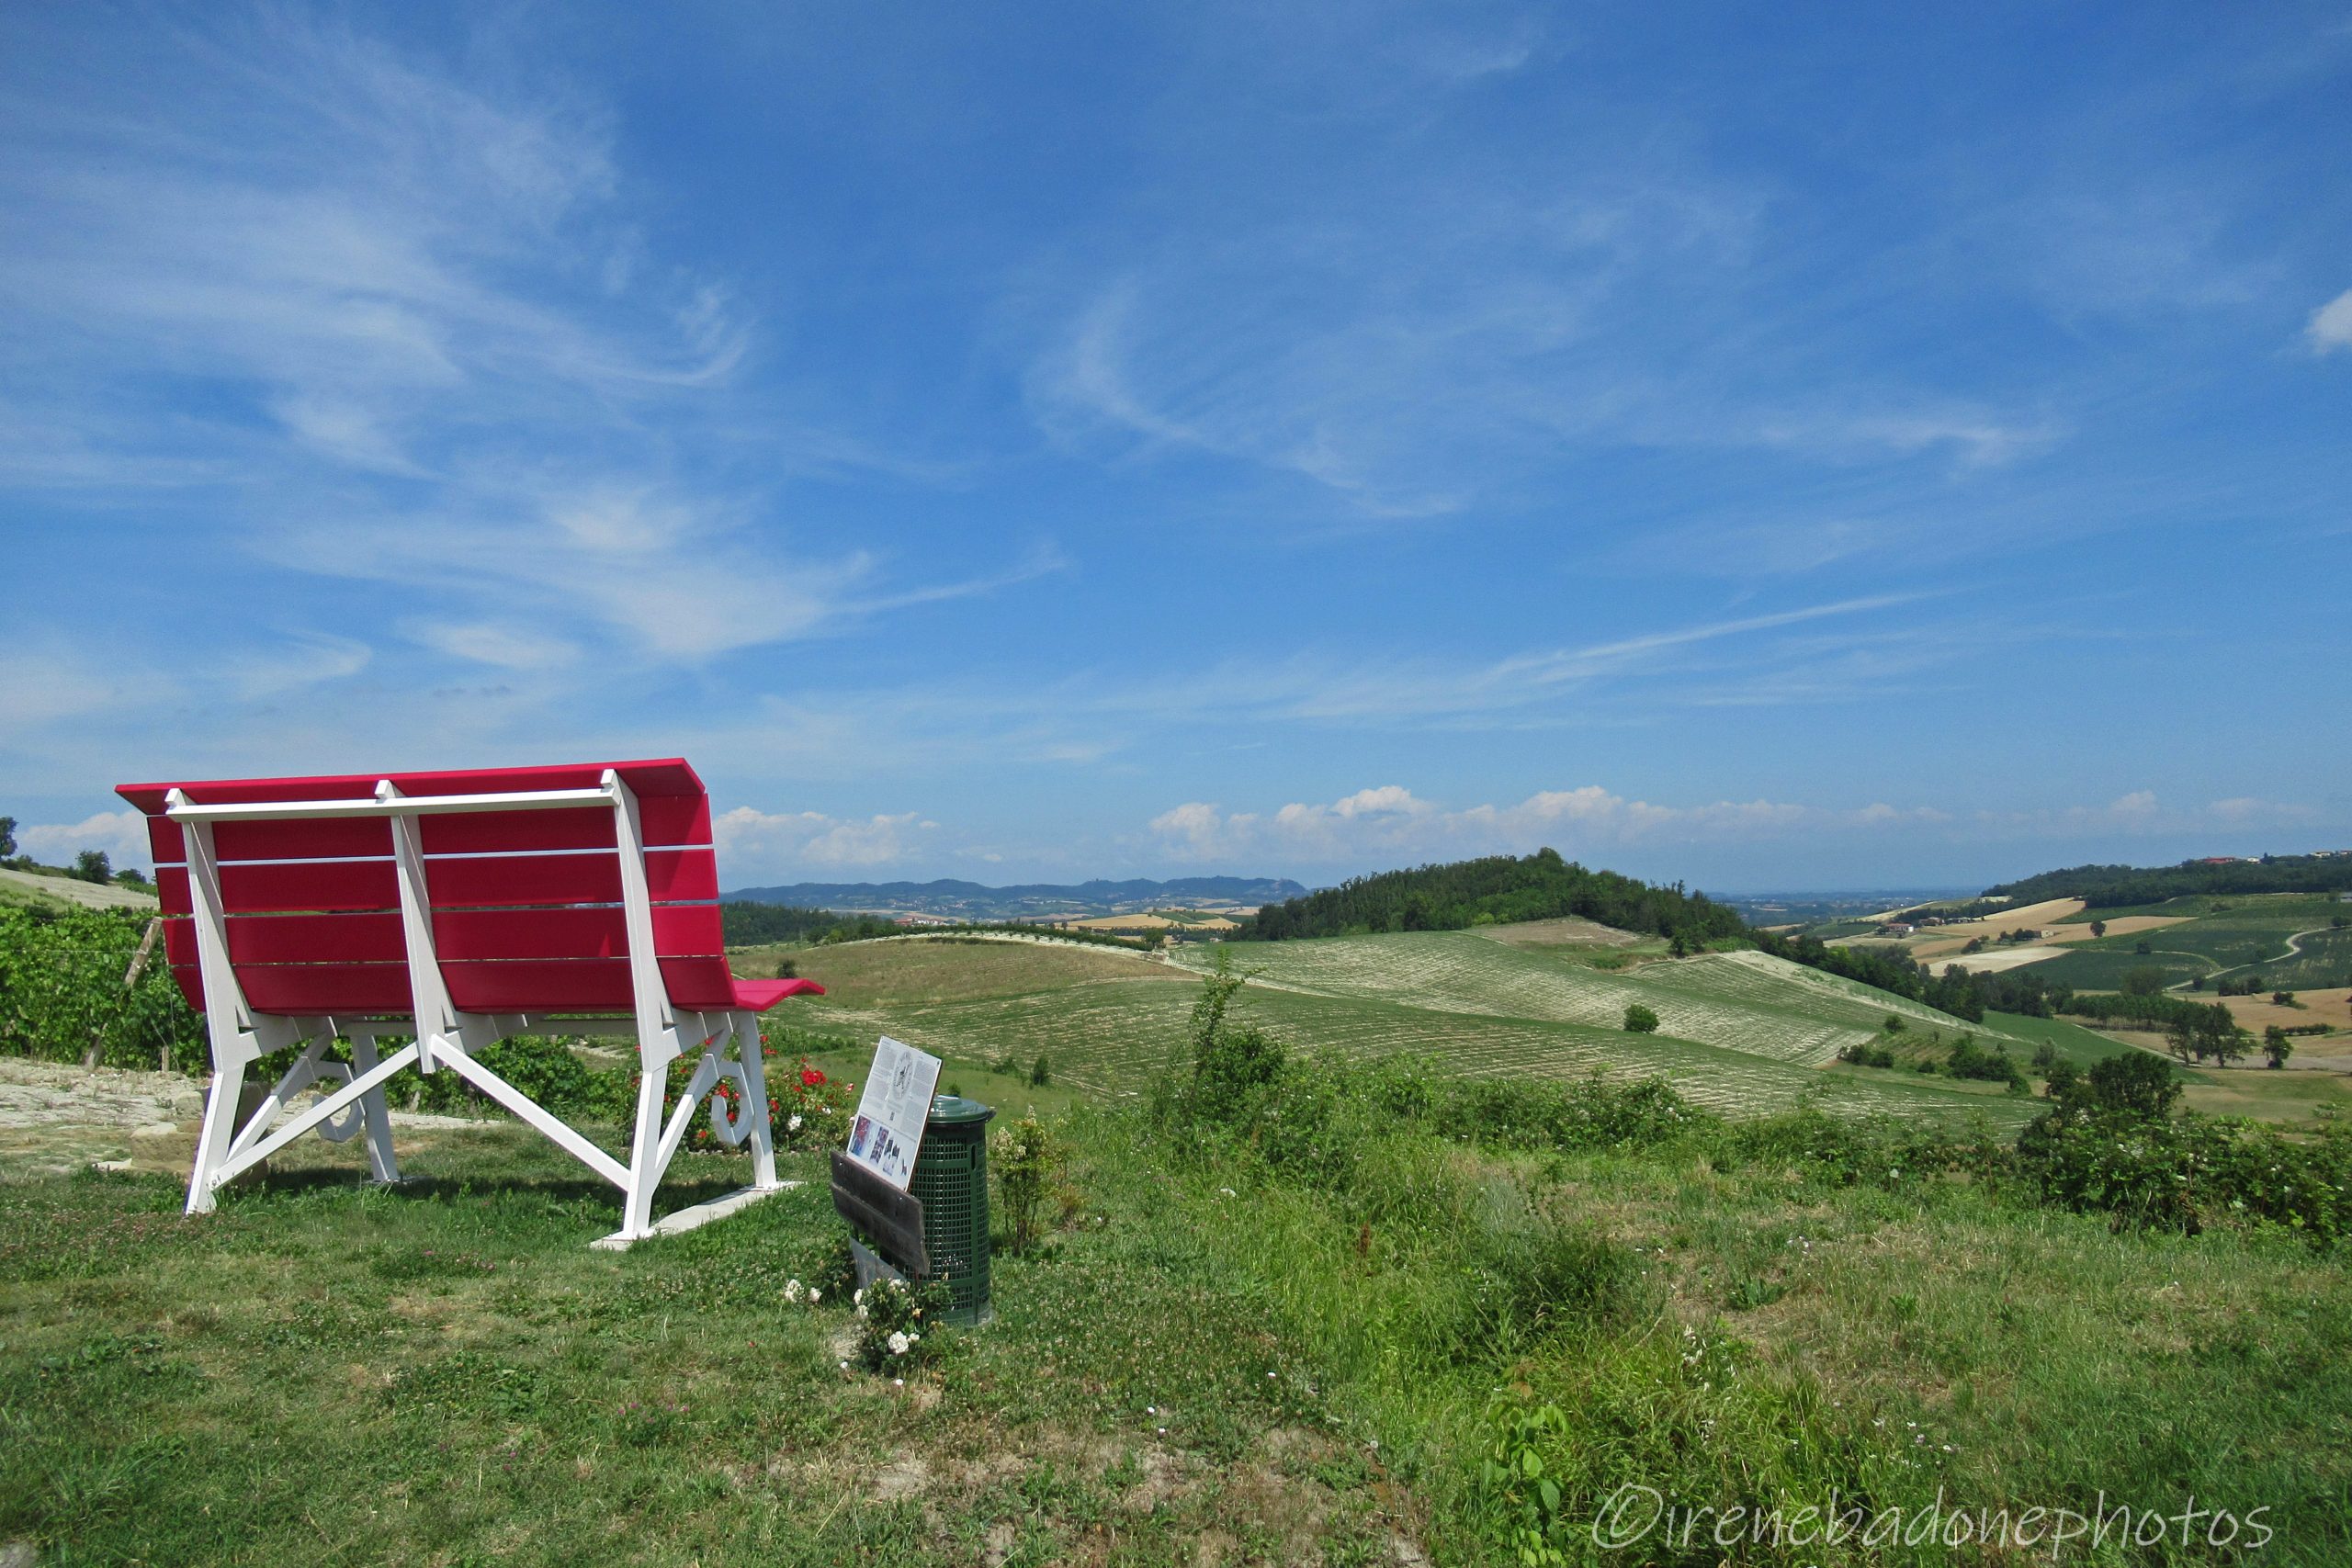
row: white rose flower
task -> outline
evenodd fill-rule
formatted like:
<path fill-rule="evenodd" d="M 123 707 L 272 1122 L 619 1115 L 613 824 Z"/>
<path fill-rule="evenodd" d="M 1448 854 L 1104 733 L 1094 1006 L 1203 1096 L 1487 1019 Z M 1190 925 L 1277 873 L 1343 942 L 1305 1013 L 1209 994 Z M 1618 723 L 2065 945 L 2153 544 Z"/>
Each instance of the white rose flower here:
<path fill-rule="evenodd" d="M 804 1288 L 798 1280 L 794 1279 L 787 1281 L 783 1292 L 786 1303 L 797 1303 L 802 1300 Z"/>
<path fill-rule="evenodd" d="M 819 1303 L 821 1299 L 821 1291 L 812 1286 L 808 1293 L 809 1303 L 813 1305 Z"/>
<path fill-rule="evenodd" d="M 888 1337 L 887 1344 L 891 1354 L 895 1356 L 903 1356 L 910 1347 L 910 1342 L 904 1333 L 894 1332 Z"/>
<path fill-rule="evenodd" d="M 804 1117 L 796 1111 L 787 1120 L 787 1132 L 797 1132 L 803 1124 Z"/>

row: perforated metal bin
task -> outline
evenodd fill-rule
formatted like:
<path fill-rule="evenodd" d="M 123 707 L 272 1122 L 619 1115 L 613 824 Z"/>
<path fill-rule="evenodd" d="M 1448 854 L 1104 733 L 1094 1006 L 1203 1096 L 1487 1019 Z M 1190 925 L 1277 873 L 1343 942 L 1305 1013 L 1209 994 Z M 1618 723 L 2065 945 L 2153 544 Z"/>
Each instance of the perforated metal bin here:
<path fill-rule="evenodd" d="M 995 1114 L 992 1107 L 951 1094 L 933 1099 L 909 1190 L 922 1203 L 927 1267 L 923 1279 L 945 1279 L 953 1298 L 948 1321 L 971 1326 L 988 1316 L 990 1258 L 986 1126 Z"/>

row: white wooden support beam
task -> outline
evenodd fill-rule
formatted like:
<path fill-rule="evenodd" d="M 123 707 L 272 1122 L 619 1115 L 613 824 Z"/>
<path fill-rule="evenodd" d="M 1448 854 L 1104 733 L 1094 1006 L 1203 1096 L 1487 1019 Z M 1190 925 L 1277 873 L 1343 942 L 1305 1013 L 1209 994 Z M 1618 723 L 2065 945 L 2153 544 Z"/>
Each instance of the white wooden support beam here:
<path fill-rule="evenodd" d="M 187 800 L 181 791 L 174 790 L 164 815 L 182 823 L 246 820 L 409 817 L 473 811 L 564 808 L 607 805 L 610 797 L 603 788 L 466 795 L 408 796 L 395 790 L 389 798 L 382 792 L 391 787 L 389 780 L 379 782 L 374 796 L 331 800 L 204 805 Z"/>
<path fill-rule="evenodd" d="M 210 1185 L 217 1188 L 357 1101 L 381 1083 L 415 1060 L 417 1047 L 413 1043 L 381 1060 L 371 1072 L 357 1075 L 334 1094 L 321 1100 L 238 1155 L 222 1162 Z"/>
<path fill-rule="evenodd" d="M 458 1031 L 457 1014 L 439 967 L 432 926 L 432 908 L 419 824 L 413 817 L 396 817 L 390 822 L 396 874 L 416 1032 L 417 1065 L 421 1073 L 430 1074 L 436 1067 L 436 1044 Z M 378 783 L 376 794 L 379 808 L 390 807 L 403 799 L 397 786 L 389 777 Z"/>
<path fill-rule="evenodd" d="M 681 1053 L 676 1017 L 660 971 L 651 919 L 651 905 L 641 822 L 635 794 L 615 770 L 606 769 L 601 782 L 613 807 L 640 1063 L 640 1079 L 620 1235 L 633 1236 L 648 1234 L 653 1191 L 667 1163 L 659 1156 L 664 1139 L 662 1108 L 670 1062 Z"/>

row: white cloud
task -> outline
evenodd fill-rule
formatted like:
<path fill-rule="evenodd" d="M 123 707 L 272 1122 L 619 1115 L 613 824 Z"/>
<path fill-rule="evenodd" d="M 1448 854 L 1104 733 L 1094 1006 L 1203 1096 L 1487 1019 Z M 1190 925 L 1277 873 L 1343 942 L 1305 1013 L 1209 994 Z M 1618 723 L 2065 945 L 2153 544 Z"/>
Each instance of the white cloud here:
<path fill-rule="evenodd" d="M 1906 831 L 1967 839 L 2062 838 L 2103 834 L 2143 836 L 2253 825 L 2293 825 L 2316 819 L 2310 808 L 2243 797 L 2218 801 L 2201 811 L 2167 812 L 2150 790 L 2132 791 L 2102 805 L 2023 812 L 1957 812 L 1928 805 L 1898 807 L 1881 801 L 1850 809 L 1757 798 L 1674 806 L 1630 798 L 1596 784 L 1532 795 L 1518 802 L 1446 809 L 1394 784 L 1357 792 L 1329 804 L 1292 803 L 1270 813 L 1230 811 L 1208 802 L 1187 802 L 1153 818 L 1148 826 L 1163 851 L 1185 860 L 1202 862 L 1274 861 L 1306 865 L 1355 865 L 1501 852 L 1524 853 L 1547 844 L 1572 857 L 1634 844 L 1754 841 L 1804 836 L 1808 841 Z"/>
<path fill-rule="evenodd" d="M 2306 338 L 2313 352 L 2324 354 L 2342 349 L 2352 349 L 2352 290 L 2347 290 L 2313 311 L 2306 327 Z"/>
<path fill-rule="evenodd" d="M 144 866 L 150 863 L 150 847 L 143 816 L 133 808 L 120 811 L 96 813 L 75 824 L 19 826 L 16 830 L 20 851 L 45 863 L 71 865 L 80 851 L 103 850 L 117 869 L 133 865 Z"/>
<path fill-rule="evenodd" d="M 301 688 L 342 679 L 357 673 L 372 662 L 373 651 L 366 643 L 323 633 L 301 633 L 275 647 L 254 649 L 223 660 L 220 673 L 235 694 L 249 701 L 271 698 Z"/>
<path fill-rule="evenodd" d="M 1513 805 L 1484 804 L 1450 811 L 1393 784 L 1363 789 L 1329 804 L 1290 803 L 1271 813 L 1226 812 L 1211 802 L 1186 802 L 1154 818 L 1148 826 L 1167 851 L 1191 860 L 1227 861 L 1255 856 L 1328 865 L 1381 855 L 1399 857 L 1530 851 L 1547 843 L 1573 855 L 1584 845 L 1725 838 L 1754 838 L 1836 825 L 1868 827 L 1935 819 L 1882 805 L 1847 813 L 1764 800 L 1675 807 L 1626 798 L 1597 785 L 1534 794 Z"/>
<path fill-rule="evenodd" d="M 713 824 L 723 875 L 731 883 L 741 883 L 754 868 L 801 866 L 829 868 L 884 866 L 905 860 L 921 848 L 920 835 L 937 829 L 938 824 L 915 812 L 880 814 L 865 818 L 839 818 L 817 812 L 769 814 L 741 806 L 718 816 Z"/>

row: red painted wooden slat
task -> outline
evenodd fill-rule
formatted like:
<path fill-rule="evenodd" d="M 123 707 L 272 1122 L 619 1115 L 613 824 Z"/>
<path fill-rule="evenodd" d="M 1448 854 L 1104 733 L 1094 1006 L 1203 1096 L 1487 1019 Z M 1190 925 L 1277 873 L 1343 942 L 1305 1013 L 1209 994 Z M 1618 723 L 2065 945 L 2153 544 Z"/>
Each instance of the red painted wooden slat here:
<path fill-rule="evenodd" d="M 407 1012 L 413 1005 L 406 964 L 239 964 L 236 971 L 238 981 L 254 1010 L 268 1013 Z"/>
<path fill-rule="evenodd" d="M 295 860 L 389 858 L 392 852 L 390 827 L 385 819 L 356 819 L 243 821 L 221 822 L 213 826 L 214 854 L 220 863 Z"/>
<path fill-rule="evenodd" d="M 444 964 L 443 970 L 454 1003 L 461 1010 L 478 1011 L 532 1011 L 627 1010 L 635 1004 L 628 966 L 624 959 L 603 960 L 468 962 Z M 732 983 L 723 958 L 662 959 L 661 966 L 672 1001 L 681 1007 L 721 1011 L 735 1005 Z"/>
<path fill-rule="evenodd" d="M 645 856 L 651 899 L 656 902 L 697 902 L 717 900 L 718 889 L 714 852 L 708 849 L 650 850 Z"/>
<path fill-rule="evenodd" d="M 213 825 L 214 855 L 220 863 L 284 860 L 306 860 L 390 857 L 393 850 L 390 822 L 382 818 L 348 818 L 345 819 L 230 821 Z"/>
<path fill-rule="evenodd" d="M 435 860 L 426 863 L 426 882 L 433 905 L 436 908 L 544 906 L 618 903 L 622 895 L 617 854 L 610 852 Z"/>
<path fill-rule="evenodd" d="M 655 907 L 652 911 L 656 952 L 660 957 L 724 957 L 721 917 L 717 904 L 680 904 Z"/>
<path fill-rule="evenodd" d="M 156 877 L 156 885 L 161 912 L 166 915 L 186 915 L 193 912 L 187 871 L 182 866 L 158 866 Z"/>
<path fill-rule="evenodd" d="M 228 942 L 232 962 L 238 964 L 340 963 L 406 963 L 407 952 L 401 917 L 396 913 L 336 913 L 323 914 L 239 916 L 228 919 Z"/>
<path fill-rule="evenodd" d="M 424 852 L 428 856 L 576 850 L 612 849 L 617 844 L 613 810 L 607 807 L 574 809 L 487 811 L 421 818 Z M 711 839 L 707 796 L 650 796 L 640 801 L 639 819 L 647 845 L 658 847 L 709 845 Z"/>
<path fill-rule="evenodd" d="M 389 776 L 404 794 L 438 795 L 597 787 L 606 768 L 612 768 L 641 796 L 706 794 L 699 777 L 683 758 L 447 772 L 368 773 L 271 779 L 197 781 L 122 784 L 116 793 L 150 815 L 162 811 L 168 790 L 178 786 L 193 800 L 203 804 L 232 804 L 266 801 L 358 798 L 371 795 L 378 781 Z"/>
<path fill-rule="evenodd" d="M 628 956 L 626 918 L 619 907 L 436 910 L 434 922 L 435 948 L 442 961 L 601 958 Z M 661 956 L 717 956 L 722 953 L 718 916 L 715 905 L 657 906 L 652 912 L 656 953 Z"/>
<path fill-rule="evenodd" d="M 660 960 L 665 987 L 673 1003 L 681 1007 L 721 1010 L 734 1007 L 735 999 L 731 974 L 724 957 L 667 959 Z"/>
<path fill-rule="evenodd" d="M 442 965 L 455 1004 L 465 1010 L 559 1012 L 628 1010 L 634 1003 L 628 963 L 620 959 L 465 961 Z M 412 1005 L 406 965 L 396 964 L 239 964 L 237 976 L 251 1006 L 264 1013 L 407 1012 Z M 737 1007 L 738 996 L 723 958 L 678 958 L 661 960 L 665 987 L 676 1006 L 710 1010 Z M 192 1007 L 202 1012 L 204 998 L 199 972 L 194 964 L 173 964 L 170 971 Z"/>
<path fill-rule="evenodd" d="M 584 852 L 530 856 L 435 859 L 426 863 L 428 891 L 435 908 L 502 908 L 620 902 L 622 895 L 617 854 Z M 657 902 L 697 902 L 717 898 L 715 855 L 709 849 L 649 851 L 645 858 L 651 899 Z"/>
<path fill-rule="evenodd" d="M 435 945 L 442 961 L 544 959 L 626 958 L 628 949 L 625 915 L 617 907 L 439 911 L 435 918 Z M 406 962 L 405 941 L 400 916 L 387 912 L 233 916 L 228 922 L 231 956 L 239 964 Z M 657 906 L 652 912 L 657 954 L 663 957 L 709 957 L 722 954 L 720 923 L 716 905 Z M 198 951 L 192 920 L 172 919 L 164 927 L 166 959 L 176 965 L 196 964 Z"/>
<path fill-rule="evenodd" d="M 395 869 L 390 861 L 225 864 L 220 867 L 223 909 L 231 914 L 397 909 L 399 899 Z"/>
<path fill-rule="evenodd" d="M 161 816 L 151 816 L 146 818 L 146 827 L 151 851 L 151 858 L 157 866 L 184 863 L 186 858 L 181 828 L 177 823 Z"/>

